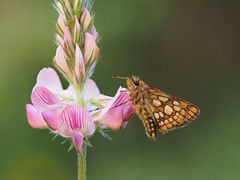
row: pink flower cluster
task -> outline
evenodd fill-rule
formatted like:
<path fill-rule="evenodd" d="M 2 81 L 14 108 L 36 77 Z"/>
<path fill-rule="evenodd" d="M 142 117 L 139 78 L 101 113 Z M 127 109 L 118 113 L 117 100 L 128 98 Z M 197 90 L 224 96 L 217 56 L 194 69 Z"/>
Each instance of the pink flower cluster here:
<path fill-rule="evenodd" d="M 31 98 L 32 104 L 27 104 L 26 107 L 28 121 L 31 127 L 36 128 L 48 128 L 53 132 L 65 138 L 72 138 L 76 149 L 79 153 L 81 150 L 84 137 L 88 137 L 94 134 L 97 125 L 99 124 L 101 128 L 110 128 L 114 130 L 118 130 L 125 126 L 129 118 L 133 112 L 133 107 L 130 102 L 130 98 L 126 89 L 120 87 L 114 98 L 101 94 L 94 81 L 90 79 L 86 82 L 83 92 L 84 96 L 84 102 L 86 102 L 86 106 L 84 107 L 78 104 L 76 91 L 70 86 L 65 90 L 63 89 L 59 78 L 56 72 L 50 68 L 46 68 L 41 70 L 37 78 L 37 82 L 32 92 Z"/>
<path fill-rule="evenodd" d="M 26 104 L 26 109 L 28 121 L 31 127 L 40 129 L 47 128 L 54 133 L 63 137 L 71 139 L 77 151 L 81 152 L 85 138 L 92 136 L 97 129 L 109 128 L 113 130 L 118 130 L 126 126 L 127 121 L 133 113 L 133 107 L 130 101 L 129 95 L 126 89 L 120 87 L 115 96 L 111 97 L 101 94 L 95 82 L 90 79 L 95 67 L 99 54 L 99 49 L 97 45 L 98 34 L 93 24 L 93 20 L 88 10 L 77 3 L 72 4 L 69 0 L 56 1 L 56 5 L 59 12 L 59 16 L 56 29 L 57 33 L 56 38 L 58 47 L 53 62 L 56 68 L 65 78 L 69 83 L 68 89 L 63 89 L 60 80 L 56 71 L 51 68 L 45 68 L 40 71 L 37 78 L 37 82 L 32 91 L 31 99 L 32 104 Z"/>

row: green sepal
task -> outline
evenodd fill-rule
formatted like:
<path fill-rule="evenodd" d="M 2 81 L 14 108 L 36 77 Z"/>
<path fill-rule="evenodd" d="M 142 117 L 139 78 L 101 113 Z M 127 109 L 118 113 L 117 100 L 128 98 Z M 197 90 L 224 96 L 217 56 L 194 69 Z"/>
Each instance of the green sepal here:
<path fill-rule="evenodd" d="M 97 129 L 102 136 L 107 139 L 111 141 L 112 141 L 112 138 L 107 134 L 106 133 L 107 130 L 103 131 L 105 130 L 101 129 L 99 125 L 97 125 Z"/>
<path fill-rule="evenodd" d="M 93 147 L 93 146 L 90 141 L 88 137 L 85 137 L 84 140 L 84 142 L 87 146 L 92 147 Z"/>

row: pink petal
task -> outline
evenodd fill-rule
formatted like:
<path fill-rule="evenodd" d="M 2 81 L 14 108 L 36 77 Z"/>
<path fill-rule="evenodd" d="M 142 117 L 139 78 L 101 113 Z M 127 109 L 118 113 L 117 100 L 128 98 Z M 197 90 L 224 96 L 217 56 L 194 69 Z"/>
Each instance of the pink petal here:
<path fill-rule="evenodd" d="M 76 105 L 72 106 L 69 106 L 64 109 L 60 116 L 58 124 L 58 130 L 61 135 L 65 137 L 71 137 L 71 134 L 73 130 L 78 130 L 84 135 L 91 135 L 95 130 L 95 126 L 92 119 L 91 115 L 88 111 L 81 107 Z"/>
<path fill-rule="evenodd" d="M 46 68 L 42 69 L 39 73 L 37 78 L 37 82 L 36 86 L 42 86 L 48 88 L 50 91 L 55 92 L 61 92 L 63 89 L 61 83 L 61 82 L 58 75 L 54 69 L 50 68 Z"/>
<path fill-rule="evenodd" d="M 46 128 L 48 127 L 46 123 L 42 117 L 41 115 L 41 111 L 34 107 L 33 105 L 28 104 L 27 103 L 26 108 L 27 117 L 29 125 L 33 128 L 39 128 L 41 129 Z"/>
<path fill-rule="evenodd" d="M 125 119 L 130 117 L 133 113 L 133 107 L 131 103 L 129 103 L 130 101 L 130 97 L 126 90 L 120 88 L 118 92 L 114 98 L 105 109 L 104 109 L 95 117 L 95 121 L 97 121 L 106 126 L 114 130 L 117 130 L 121 128 Z"/>
<path fill-rule="evenodd" d="M 119 130 L 122 126 L 123 120 L 123 116 L 121 108 L 113 108 L 115 109 L 111 109 L 98 120 L 100 123 L 104 125 L 113 130 Z"/>
<path fill-rule="evenodd" d="M 90 24 L 92 20 L 91 16 L 89 12 L 86 8 L 83 8 L 82 11 L 81 15 L 80 22 L 83 27 L 84 32 L 86 32 L 86 31 Z"/>
<path fill-rule="evenodd" d="M 69 85 L 69 87 L 61 93 L 63 96 L 68 97 L 72 99 L 76 99 L 77 97 L 76 89 L 72 86 L 74 85 Z"/>
<path fill-rule="evenodd" d="M 37 86 L 33 91 L 31 97 L 32 102 L 34 106 L 38 108 L 43 110 L 44 109 L 48 106 L 58 104 L 60 100 L 50 91 L 46 88 L 41 86 Z"/>
<path fill-rule="evenodd" d="M 78 45 L 79 44 L 76 44 L 76 48 L 75 61 L 75 72 L 78 80 L 80 81 L 85 74 L 85 65 L 83 57 L 80 49 Z"/>
<path fill-rule="evenodd" d="M 134 107 L 131 102 L 130 100 L 129 102 L 124 105 L 123 110 L 123 117 L 124 121 L 128 121 L 132 116 L 134 113 Z"/>
<path fill-rule="evenodd" d="M 83 134 L 77 131 L 73 131 L 72 135 L 72 139 L 74 144 L 77 151 L 80 152 L 82 151 L 83 140 L 84 136 L 82 135 Z"/>
<path fill-rule="evenodd" d="M 57 129 L 57 123 L 59 119 L 59 117 L 62 111 L 62 109 L 55 109 L 51 110 L 46 110 L 42 112 L 42 116 L 49 127 L 51 129 L 54 131 L 58 130 Z"/>
<path fill-rule="evenodd" d="M 100 95 L 100 91 L 96 84 L 93 80 L 89 79 L 88 79 L 85 85 L 83 93 L 84 97 L 85 101 L 86 100 L 96 97 Z"/>

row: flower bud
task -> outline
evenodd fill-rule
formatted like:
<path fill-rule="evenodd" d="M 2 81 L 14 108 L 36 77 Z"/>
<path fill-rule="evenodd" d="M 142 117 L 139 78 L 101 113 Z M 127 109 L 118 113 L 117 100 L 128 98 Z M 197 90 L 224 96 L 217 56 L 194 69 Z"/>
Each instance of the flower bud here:
<path fill-rule="evenodd" d="M 69 27 L 66 27 L 64 34 L 64 42 L 63 46 L 66 52 L 70 53 L 69 54 L 74 52 L 75 49 L 74 46 L 71 34 Z"/>
<path fill-rule="evenodd" d="M 60 46 L 59 46 L 56 51 L 56 54 L 54 58 L 53 62 L 56 68 L 64 75 L 66 75 L 64 76 L 68 78 L 72 77 L 72 74 L 69 68 L 68 64 L 66 60 L 66 56 L 64 51 L 62 47 Z"/>
<path fill-rule="evenodd" d="M 94 38 L 96 42 L 98 38 L 98 32 L 97 32 L 95 27 L 93 24 L 92 27 L 91 27 L 89 32 Z"/>
<path fill-rule="evenodd" d="M 75 20 L 74 33 L 74 42 L 77 43 L 80 41 L 80 24 L 78 20 L 77 16 L 75 16 Z"/>
<path fill-rule="evenodd" d="M 85 35 L 84 52 L 84 58 L 85 64 L 89 64 L 87 63 L 95 61 L 98 58 L 99 54 L 99 50 L 98 46 L 97 46 L 94 38 L 90 33 L 86 33 Z"/>
<path fill-rule="evenodd" d="M 86 8 L 83 8 L 81 13 L 80 24 L 82 25 L 84 33 L 85 32 L 89 29 L 89 28 L 92 22 L 92 20 L 91 16 L 89 12 Z"/>
<path fill-rule="evenodd" d="M 76 48 L 75 61 L 75 72 L 77 80 L 79 83 L 82 79 L 82 78 L 85 74 L 85 65 L 84 60 L 82 55 L 81 50 L 78 45 L 79 44 L 76 44 Z"/>

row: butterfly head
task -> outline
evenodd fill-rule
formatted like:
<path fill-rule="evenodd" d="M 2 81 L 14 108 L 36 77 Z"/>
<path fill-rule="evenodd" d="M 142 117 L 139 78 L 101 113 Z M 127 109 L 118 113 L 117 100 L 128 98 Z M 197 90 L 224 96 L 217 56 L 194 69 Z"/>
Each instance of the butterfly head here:
<path fill-rule="evenodd" d="M 133 76 L 135 75 L 131 76 L 127 78 L 127 85 L 129 90 L 131 91 L 133 89 L 138 88 L 138 87 L 143 85 L 145 83 L 137 76 Z"/>

